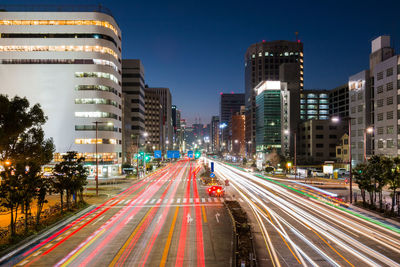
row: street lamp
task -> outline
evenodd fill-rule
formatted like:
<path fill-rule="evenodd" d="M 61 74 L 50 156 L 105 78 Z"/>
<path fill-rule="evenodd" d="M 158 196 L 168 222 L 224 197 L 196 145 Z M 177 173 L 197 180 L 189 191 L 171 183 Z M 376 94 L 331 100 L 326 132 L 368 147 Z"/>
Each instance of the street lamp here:
<path fill-rule="evenodd" d="M 366 149 L 367 151 L 366 146 L 366 137 L 367 133 L 370 134 L 372 134 L 374 130 L 373 127 L 369 127 L 365 129 L 364 130 L 364 163 L 366 162 L 367 158 L 366 153 L 367 155 Z"/>
<path fill-rule="evenodd" d="M 96 166 L 96 173 L 95 177 L 96 187 L 96 196 L 98 196 L 98 124 L 107 124 L 107 126 L 111 126 L 114 124 L 111 122 L 96 121 L 92 123 L 96 124 L 95 125 L 95 148 Z"/>
<path fill-rule="evenodd" d="M 350 204 L 351 204 L 353 199 L 352 184 L 352 155 L 351 150 L 352 146 L 351 141 L 351 120 L 354 118 L 350 117 L 346 117 L 342 119 L 344 119 L 347 120 L 348 124 L 348 128 L 349 152 L 349 174 L 350 192 Z M 332 122 L 336 123 L 340 122 L 340 118 L 338 117 L 332 117 L 331 120 Z"/>

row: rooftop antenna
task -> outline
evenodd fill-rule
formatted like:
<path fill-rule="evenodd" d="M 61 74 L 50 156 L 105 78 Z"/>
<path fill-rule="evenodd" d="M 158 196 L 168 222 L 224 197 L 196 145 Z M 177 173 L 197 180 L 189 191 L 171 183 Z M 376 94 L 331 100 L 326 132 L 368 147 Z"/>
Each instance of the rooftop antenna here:
<path fill-rule="evenodd" d="M 296 40 L 297 43 L 298 41 L 298 32 L 295 32 Z"/>

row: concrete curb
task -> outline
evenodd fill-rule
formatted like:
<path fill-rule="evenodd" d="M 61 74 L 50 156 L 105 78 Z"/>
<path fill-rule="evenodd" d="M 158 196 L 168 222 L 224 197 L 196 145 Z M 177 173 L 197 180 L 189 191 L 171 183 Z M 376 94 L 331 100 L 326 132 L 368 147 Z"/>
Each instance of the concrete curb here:
<path fill-rule="evenodd" d="M 0 259 L 0 265 L 1 265 L 9 261 L 13 257 L 19 254 L 28 248 L 42 239 L 50 235 L 54 232 L 68 224 L 84 214 L 95 208 L 95 205 L 92 205 L 82 210 L 77 213 L 73 214 L 61 221 L 57 222 L 49 227 L 44 229 L 37 234 L 27 238 L 12 246 L 0 254 L 1 258 Z"/>

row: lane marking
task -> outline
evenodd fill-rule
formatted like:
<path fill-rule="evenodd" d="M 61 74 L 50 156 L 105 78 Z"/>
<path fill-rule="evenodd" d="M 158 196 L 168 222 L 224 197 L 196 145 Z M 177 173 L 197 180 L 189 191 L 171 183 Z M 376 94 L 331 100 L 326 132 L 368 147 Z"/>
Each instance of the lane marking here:
<path fill-rule="evenodd" d="M 161 260 L 160 265 L 160 267 L 165 267 L 168 254 L 173 235 L 176 222 L 179 209 L 179 207 L 176 207 L 176 208 L 173 219 L 170 229 L 164 249 Z M 178 200 L 180 200 L 179 198 Z"/>
<path fill-rule="evenodd" d="M 206 222 L 207 224 L 207 218 L 204 205 L 202 205 L 203 219 L 205 224 Z"/>

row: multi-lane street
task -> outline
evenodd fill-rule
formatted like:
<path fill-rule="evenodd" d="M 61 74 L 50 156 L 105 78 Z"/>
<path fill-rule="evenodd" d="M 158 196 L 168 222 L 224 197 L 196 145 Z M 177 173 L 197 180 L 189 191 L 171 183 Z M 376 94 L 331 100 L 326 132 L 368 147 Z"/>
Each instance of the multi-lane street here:
<path fill-rule="evenodd" d="M 230 219 L 223 206 L 223 199 L 208 197 L 205 187 L 201 185 L 196 175 L 200 165 L 194 161 L 183 160 L 176 163 L 170 164 L 166 167 L 139 181 L 101 205 L 95 207 L 69 224 L 46 237 L 11 259 L 4 265 L 31 266 L 188 266 L 230 266 L 232 258 L 232 228 Z"/>
<path fill-rule="evenodd" d="M 400 229 L 393 226 L 360 214 L 341 206 L 340 202 L 333 198 L 292 182 L 264 177 L 259 177 L 237 168 L 216 162 L 216 172 L 219 177 L 230 180 L 230 193 L 238 195 L 246 201 L 244 206 L 248 205 L 248 212 L 254 223 L 258 260 L 261 265 L 280 266 L 310 265 L 323 266 L 400 266 Z"/>

